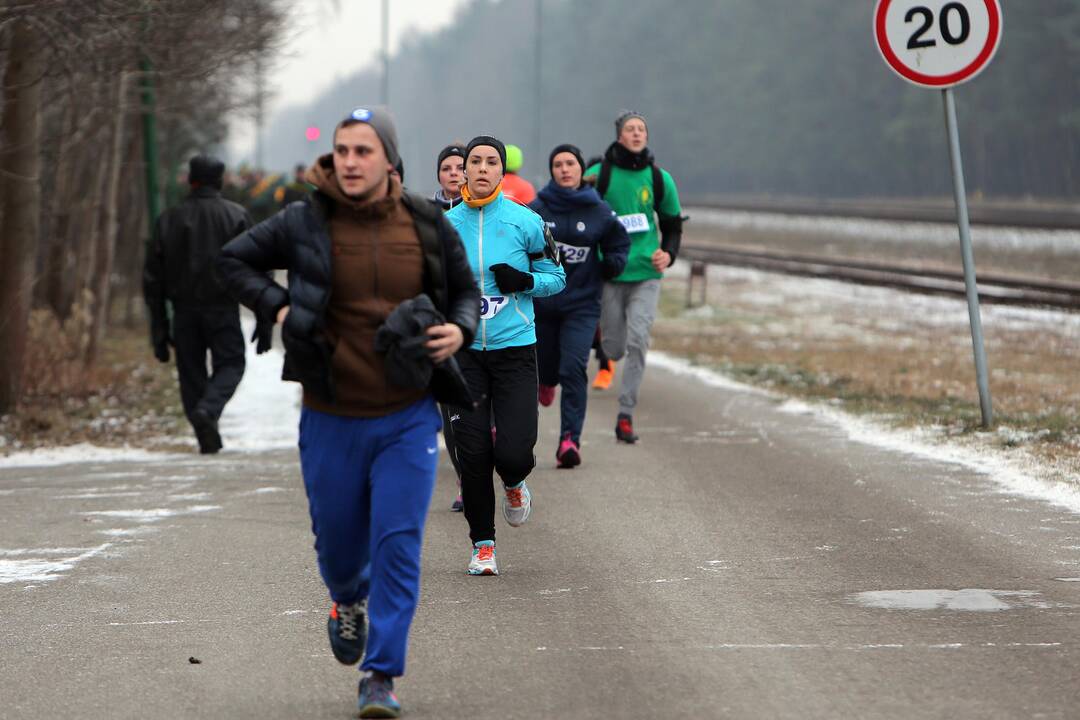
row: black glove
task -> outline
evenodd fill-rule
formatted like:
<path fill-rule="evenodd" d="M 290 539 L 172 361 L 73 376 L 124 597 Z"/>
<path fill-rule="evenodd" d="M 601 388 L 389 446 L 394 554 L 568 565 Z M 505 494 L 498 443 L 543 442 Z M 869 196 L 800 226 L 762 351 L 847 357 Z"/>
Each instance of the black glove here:
<path fill-rule="evenodd" d="M 516 269 L 505 263 L 500 263 L 489 267 L 489 270 L 495 274 L 496 283 L 500 291 L 507 294 L 529 290 L 534 287 L 534 279 L 530 273 L 523 272 Z"/>
<path fill-rule="evenodd" d="M 167 341 L 162 341 L 160 342 L 155 342 L 153 347 L 155 358 L 162 363 L 168 363 L 170 360 L 170 354 Z"/>
<path fill-rule="evenodd" d="M 256 324 L 255 330 L 251 338 L 251 342 L 256 342 L 256 354 L 262 354 L 270 350 L 272 345 L 273 327 L 273 323 L 264 322 L 260 320 Z"/>

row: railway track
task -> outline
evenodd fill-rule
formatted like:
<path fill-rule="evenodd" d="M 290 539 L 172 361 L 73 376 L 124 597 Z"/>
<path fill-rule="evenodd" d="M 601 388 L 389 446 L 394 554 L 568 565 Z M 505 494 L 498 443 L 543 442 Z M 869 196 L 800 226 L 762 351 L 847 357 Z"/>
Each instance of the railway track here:
<path fill-rule="evenodd" d="M 829 258 L 809 255 L 755 251 L 697 242 L 684 242 L 679 253 L 682 258 L 700 262 L 758 269 L 798 276 L 828 279 L 859 284 L 894 288 L 916 293 L 963 297 L 966 291 L 962 272 L 920 268 L 913 266 Z M 978 274 L 977 283 L 980 300 L 985 303 L 1025 306 L 1041 306 L 1080 311 L 1080 284 L 1030 280 L 997 274 Z"/>

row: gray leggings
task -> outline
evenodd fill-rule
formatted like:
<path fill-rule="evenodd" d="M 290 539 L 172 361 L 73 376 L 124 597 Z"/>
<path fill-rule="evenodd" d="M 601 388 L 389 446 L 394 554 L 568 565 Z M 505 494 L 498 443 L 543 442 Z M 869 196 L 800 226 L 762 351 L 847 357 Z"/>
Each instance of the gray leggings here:
<path fill-rule="evenodd" d="M 626 358 L 621 370 L 621 383 L 619 399 L 619 412 L 631 415 L 637 403 L 638 391 L 644 374 L 646 353 L 650 340 L 651 327 L 655 319 L 660 291 L 660 279 L 651 279 L 639 282 L 609 282 L 604 284 L 602 301 L 601 328 L 603 350 L 612 359 L 617 361 Z"/>

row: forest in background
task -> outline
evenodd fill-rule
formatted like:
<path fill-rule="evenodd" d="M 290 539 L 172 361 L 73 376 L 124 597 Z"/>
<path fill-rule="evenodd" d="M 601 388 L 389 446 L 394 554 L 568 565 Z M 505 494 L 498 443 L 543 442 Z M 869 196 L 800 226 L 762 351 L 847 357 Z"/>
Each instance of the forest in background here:
<path fill-rule="evenodd" d="M 951 191 L 941 93 L 909 86 L 890 71 L 879 56 L 871 33 L 873 1 L 681 0 L 667 3 L 629 3 L 624 0 L 543 0 L 539 102 L 536 81 L 537 0 L 471 0 L 446 30 L 406 40 L 390 62 L 390 105 L 397 119 L 408 183 L 419 190 L 434 190 L 434 156 L 448 142 L 490 132 L 524 148 L 526 177 L 546 179 L 547 152 L 559 142 L 576 142 L 587 155 L 601 153 L 614 136 L 613 120 L 620 107 L 640 110 L 650 121 L 650 145 L 661 164 L 673 172 L 684 194 L 741 193 L 837 197 L 911 197 L 948 195 Z M 981 76 L 956 90 L 969 192 L 992 197 L 1076 198 L 1080 191 L 1080 5 L 1075 0 L 1002 0 L 1005 33 L 997 57 Z M 309 124 L 328 129 L 352 107 L 378 101 L 382 69 L 374 67 L 342 80 L 315 101 L 283 111 L 265 133 L 267 165 L 283 170 L 329 150 L 328 134 L 315 144 L 304 139 Z M 334 72 L 333 68 L 311 68 L 311 73 Z"/>

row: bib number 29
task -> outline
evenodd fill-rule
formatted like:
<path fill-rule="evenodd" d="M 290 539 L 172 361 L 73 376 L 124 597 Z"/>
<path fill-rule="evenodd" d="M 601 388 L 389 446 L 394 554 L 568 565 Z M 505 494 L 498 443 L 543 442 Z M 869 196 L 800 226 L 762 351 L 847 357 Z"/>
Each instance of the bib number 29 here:
<path fill-rule="evenodd" d="M 495 317 L 505 306 L 508 297 L 502 296 L 481 296 L 480 303 L 480 313 L 481 319 L 487 320 Z"/>
<path fill-rule="evenodd" d="M 949 45 L 961 45 L 971 36 L 971 18 L 966 7 L 958 2 L 950 2 L 943 5 L 937 19 L 942 39 Z M 906 23 L 919 22 L 918 27 L 908 40 L 907 49 L 917 49 L 937 46 L 937 41 L 933 38 L 927 39 L 923 37 L 933 28 L 935 20 L 933 10 L 923 6 L 916 6 L 908 10 L 904 18 Z"/>

